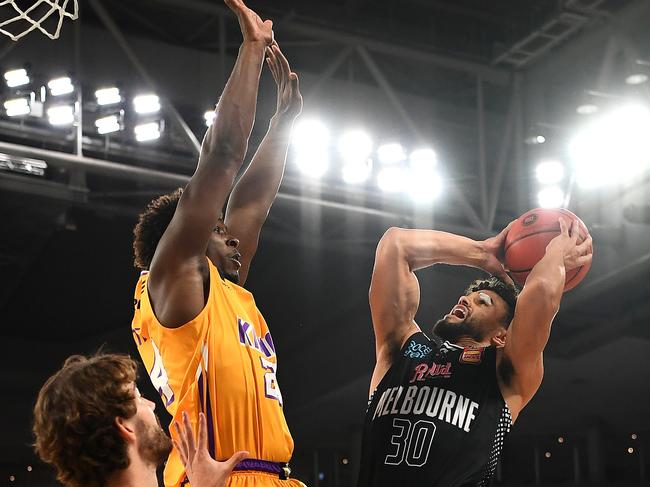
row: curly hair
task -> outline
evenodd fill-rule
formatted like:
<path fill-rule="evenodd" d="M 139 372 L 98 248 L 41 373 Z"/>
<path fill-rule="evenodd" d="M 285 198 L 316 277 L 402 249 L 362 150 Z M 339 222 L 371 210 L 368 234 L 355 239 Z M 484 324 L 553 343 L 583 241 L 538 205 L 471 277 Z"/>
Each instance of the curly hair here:
<path fill-rule="evenodd" d="M 48 379 L 39 392 L 34 409 L 33 432 L 35 436 L 35 451 L 41 459 L 55 467 L 58 480 L 68 487 L 103 487 L 108 476 L 114 472 L 128 467 L 127 445 L 119 433 L 115 424 L 115 417 L 130 418 L 136 414 L 135 392 L 127 386 L 136 380 L 137 364 L 127 355 L 103 354 L 88 358 L 78 355 L 69 357 L 59 371 Z"/>
<path fill-rule="evenodd" d="M 139 219 L 134 229 L 134 240 L 133 244 L 134 256 L 134 263 L 135 267 L 141 270 L 148 270 L 158 244 L 162 236 L 172 219 L 183 191 L 181 187 L 173 192 L 156 197 L 147 206 L 144 212 L 139 215 Z"/>
<path fill-rule="evenodd" d="M 475 292 L 485 290 L 491 290 L 501 297 L 507 303 L 508 311 L 505 318 L 506 328 L 508 327 L 513 318 L 518 295 L 518 290 L 513 286 L 507 284 L 496 277 L 493 276 L 487 279 L 480 279 L 475 281 L 469 285 L 465 292 L 465 295 Z"/>

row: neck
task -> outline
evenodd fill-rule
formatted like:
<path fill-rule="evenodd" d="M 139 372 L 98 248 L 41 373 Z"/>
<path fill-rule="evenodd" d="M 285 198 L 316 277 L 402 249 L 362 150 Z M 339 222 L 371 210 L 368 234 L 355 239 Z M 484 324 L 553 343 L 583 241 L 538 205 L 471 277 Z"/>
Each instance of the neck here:
<path fill-rule="evenodd" d="M 128 467 L 113 474 L 109 477 L 106 483 L 106 487 L 157 487 L 158 483 L 156 473 L 156 466 L 148 462 L 144 462 L 139 455 L 130 455 L 130 462 Z"/>

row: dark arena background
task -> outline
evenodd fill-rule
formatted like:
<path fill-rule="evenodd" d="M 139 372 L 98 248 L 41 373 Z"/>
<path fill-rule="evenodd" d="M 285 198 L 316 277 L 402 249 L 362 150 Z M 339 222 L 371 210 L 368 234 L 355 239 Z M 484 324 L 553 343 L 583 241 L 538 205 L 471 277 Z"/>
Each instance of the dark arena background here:
<path fill-rule="evenodd" d="M 586 280 L 565 296 L 545 353 L 545 380 L 508 439 L 492 485 L 540 485 L 625 486 L 650 485 L 650 38 L 650 0 L 251 0 L 249 6 L 274 22 L 275 35 L 300 78 L 305 108 L 295 127 L 283 185 L 265 226 L 248 283 L 270 325 L 279 355 L 279 378 L 285 401 L 285 414 L 296 443 L 293 474 L 312 487 L 353 487 L 357 476 L 361 431 L 374 357 L 374 340 L 367 297 L 376 243 L 389 226 L 435 228 L 484 240 L 525 211 L 538 206 L 569 208 L 584 220 L 594 239 L 594 262 Z M 198 146 L 234 60 L 241 38 L 235 18 L 219 0 L 81 0 L 79 20 L 65 19 L 57 41 L 35 31 L 15 42 L 3 36 L 0 64 L 3 73 L 0 109 L 0 381 L 3 432 L 0 436 L 0 486 L 57 486 L 51 470 L 37 460 L 31 449 L 31 411 L 39 388 L 70 354 L 102 350 L 137 355 L 130 329 L 134 285 L 139 275 L 132 263 L 132 231 L 138 214 L 152 197 L 185 184 L 196 166 Z M 418 273 L 423 293 L 417 322 L 428 325 L 446 312 L 470 279 L 481 276 L 477 270 L 439 266 Z M 257 118 L 248 152 L 255 151 L 275 107 L 275 84 L 266 68 L 261 79 Z M 144 395 L 156 399 L 163 424 L 170 421 L 143 371 L 139 383 Z"/>

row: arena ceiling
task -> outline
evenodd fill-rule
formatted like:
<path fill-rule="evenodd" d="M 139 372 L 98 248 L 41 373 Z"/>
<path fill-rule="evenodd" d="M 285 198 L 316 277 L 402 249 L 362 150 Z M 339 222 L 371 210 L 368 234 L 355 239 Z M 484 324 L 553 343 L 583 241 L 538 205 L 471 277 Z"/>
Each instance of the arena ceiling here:
<path fill-rule="evenodd" d="M 449 190 L 431 209 L 418 208 L 366 186 L 352 190 L 332 176 L 308 184 L 289 162 L 281 193 L 265 227 L 249 284 L 271 326 L 278 351 L 287 418 L 296 439 L 296 471 L 315 486 L 314 457 L 327 476 L 319 485 L 349 485 L 354 473 L 339 462 L 344 456 L 354 460 L 374 350 L 367 298 L 374 248 L 383 231 L 391 225 L 434 227 L 483 238 L 535 204 L 534 164 L 543 154 L 560 155 L 577 122 L 575 108 L 590 89 L 619 97 L 631 95 L 621 79 L 629 58 L 650 59 L 650 2 L 643 0 L 507 0 L 299 1 L 250 2 L 265 17 L 274 18 L 276 36 L 302 80 L 306 115 L 323 114 L 335 128 L 364 123 L 379 138 L 399 137 L 412 145 L 427 140 L 437 148 Z M 50 169 L 45 179 L 0 170 L 0 333 L 4 346 L 0 376 L 7 432 L 0 440 L 0 476 L 35 461 L 30 453 L 29 412 L 39 385 L 71 353 L 91 353 L 103 345 L 108 350 L 135 354 L 129 328 L 133 287 L 138 276 L 131 263 L 131 232 L 137 213 L 152 196 L 184 184 L 196 161 L 192 140 L 169 108 L 166 114 L 168 135 L 158 146 L 142 148 L 117 139 L 108 144 L 91 134 L 93 121 L 84 122 L 83 158 L 76 157 L 74 137 L 33 124 L 17 124 L 5 117 L 0 120 L 0 153 L 46 160 Z M 572 459 L 549 443 L 562 434 L 584 453 L 586 437 L 598 436 L 607 455 L 603 476 L 617 480 L 634 479 L 627 455 L 619 455 L 632 431 L 650 437 L 650 361 L 647 356 L 650 334 L 649 177 L 647 173 L 627 184 L 590 192 L 573 186 L 570 206 L 586 223 L 595 239 L 595 262 L 586 282 L 567 296 L 548 345 L 545 384 L 517 426 L 504 460 L 504 480 L 528 480 L 536 450 L 552 448 L 557 462 L 543 466 L 547 481 L 562 480 L 562 471 L 572 471 Z M 3 69 L 28 63 L 41 78 L 65 71 L 81 81 L 86 102 L 100 83 L 117 82 L 126 91 L 154 86 L 199 140 L 204 130 L 201 114 L 216 100 L 239 43 L 237 26 L 221 2 L 202 0 L 84 0 L 79 31 L 69 22 L 57 42 L 34 36 L 0 46 L 0 64 Z M 442 267 L 420 273 L 423 301 L 417 320 L 428 324 L 448 309 L 475 271 Z M 264 75 L 251 151 L 259 141 L 274 105 L 272 81 Z M 547 145 L 525 145 L 526 137 L 543 133 Z M 643 87 L 632 94 L 650 99 Z M 584 458 L 584 475 L 593 468 Z"/>

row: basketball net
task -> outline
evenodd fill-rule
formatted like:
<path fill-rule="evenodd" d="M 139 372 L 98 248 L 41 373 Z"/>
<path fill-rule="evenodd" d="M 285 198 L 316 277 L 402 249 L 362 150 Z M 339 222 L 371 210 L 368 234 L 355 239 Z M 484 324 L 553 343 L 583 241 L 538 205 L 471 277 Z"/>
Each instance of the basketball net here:
<path fill-rule="evenodd" d="M 5 35 L 16 41 L 34 30 L 39 30 L 52 39 L 58 39 L 64 18 L 69 18 L 75 21 L 78 17 L 78 0 L 34 0 L 34 4 L 24 10 L 15 3 L 19 0 L 0 0 L 0 9 L 9 10 L 11 17 L 0 22 L 0 32 Z M 53 32 L 49 32 L 42 24 L 49 19 L 56 19 L 56 27 Z M 21 24 L 26 26 L 23 30 L 16 33 L 8 32 L 9 27 L 20 28 Z M 4 19 L 8 15 L 3 15 Z"/>

